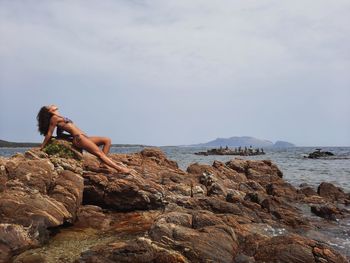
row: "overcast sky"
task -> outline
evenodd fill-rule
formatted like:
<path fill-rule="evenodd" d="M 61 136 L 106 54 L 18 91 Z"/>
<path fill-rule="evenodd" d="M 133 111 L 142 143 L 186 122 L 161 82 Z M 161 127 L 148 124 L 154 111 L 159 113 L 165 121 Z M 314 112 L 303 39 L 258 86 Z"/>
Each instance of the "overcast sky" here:
<path fill-rule="evenodd" d="M 175 145 L 205 142 L 220 137 L 241 136 L 245 135 L 273 141 L 284 140 L 303 146 L 350 146 L 350 0 L 327 1 L 321 0 L 251 0 L 247 1 L 223 0 L 157 0 L 33 1 L 0 0 L 0 139 L 12 141 L 43 141 L 36 128 L 36 114 L 42 105 L 57 104 L 62 114 L 69 117 L 89 135 L 102 135 L 111 137 L 114 143 L 128 143 L 156 145 Z"/>

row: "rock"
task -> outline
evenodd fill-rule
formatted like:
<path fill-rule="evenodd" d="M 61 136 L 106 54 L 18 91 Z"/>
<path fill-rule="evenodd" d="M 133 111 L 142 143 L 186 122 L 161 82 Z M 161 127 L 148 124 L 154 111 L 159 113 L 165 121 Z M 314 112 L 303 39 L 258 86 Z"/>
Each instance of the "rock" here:
<path fill-rule="evenodd" d="M 267 195 L 264 195 L 260 193 L 252 192 L 250 192 L 245 195 L 244 200 L 248 200 L 255 203 L 259 204 L 263 203 L 261 202 L 267 198 Z"/>
<path fill-rule="evenodd" d="M 256 262 L 254 258 L 252 257 L 247 256 L 243 254 L 238 254 L 234 260 L 235 263 L 254 263 Z"/>
<path fill-rule="evenodd" d="M 144 180 L 141 176 L 133 176 L 131 175 L 121 178 L 117 174 L 108 176 L 101 174 L 86 173 L 84 176 L 85 181 L 84 198 L 83 203 L 100 206 L 104 208 L 110 208 L 121 211 L 128 211 L 160 208 L 164 206 L 164 196 L 163 189 L 161 186 L 149 181 Z"/>
<path fill-rule="evenodd" d="M 281 236 L 273 237 L 264 241 L 259 242 L 258 246 L 254 255 L 255 260 L 259 262 L 302 262 L 336 262 L 343 263 L 348 262 L 343 256 L 326 246 L 322 244 L 312 240 L 307 239 L 297 235 L 293 235 Z"/>
<path fill-rule="evenodd" d="M 299 190 L 283 180 L 281 171 L 271 161 L 233 160 L 226 162 L 214 161 L 212 165 L 191 164 L 186 172 L 179 169 L 177 163 L 168 159 L 160 149 L 146 148 L 142 152 L 129 154 L 109 154 L 110 158 L 121 165 L 125 164 L 136 171 L 133 175 L 125 175 L 111 169 L 102 169 L 96 157 L 86 153 L 80 159 L 61 157 L 57 154 L 50 155 L 37 150 L 31 150 L 10 158 L 0 158 L 0 226 L 10 226 L 10 235 L 0 238 L 0 261 L 22 260 L 44 262 L 65 261 L 70 254 L 65 245 L 79 241 L 82 245 L 74 246 L 75 258 L 84 250 L 75 262 L 300 262 L 345 262 L 343 257 L 333 249 L 309 238 L 303 237 L 296 234 L 306 235 L 307 231 L 317 233 L 319 225 L 332 224 L 325 220 L 315 220 L 305 209 L 314 206 L 313 211 L 327 218 L 342 218 L 349 214 L 342 208 L 349 196 L 336 187 L 324 185 L 319 187 L 319 195 L 304 186 Z M 46 252 L 39 254 L 30 249 L 42 245 L 50 239 L 50 232 L 59 232 L 55 237 L 61 236 L 64 242 L 54 243 L 60 248 L 45 248 L 67 252 L 48 259 Z M 79 233 L 89 233 L 96 238 L 71 242 Z"/>
<path fill-rule="evenodd" d="M 161 215 L 156 221 L 149 233 L 152 240 L 156 242 L 164 245 L 172 250 L 178 251 L 186 257 L 189 262 L 204 262 L 208 261 L 221 262 L 232 262 L 238 249 L 238 245 L 234 231 L 229 227 L 224 224 L 215 224 L 223 222 L 219 220 L 213 220 L 213 216 L 210 217 L 208 214 L 201 216 L 197 214 L 195 219 L 196 225 L 200 229 L 193 229 L 189 224 L 176 224 L 173 222 L 167 222 L 167 216 Z M 204 222 L 210 222 L 208 227 Z"/>
<path fill-rule="evenodd" d="M 34 150 L 30 150 L 24 155 L 19 154 L 7 160 L 3 165 L 5 168 L 7 179 L 2 181 L 2 185 L 0 193 L 0 221 L 5 224 L 14 225 L 18 225 L 17 229 L 25 229 L 20 233 L 26 233 L 30 241 L 24 247 L 25 249 L 42 244 L 48 240 L 49 236 L 49 228 L 57 227 L 68 222 L 73 223 L 75 219 L 76 212 L 80 205 L 82 200 L 83 188 L 83 180 L 80 175 L 67 171 L 58 172 L 48 158 L 45 158 Z M 18 249 L 13 246 L 8 246 L 6 250 L 10 250 L 11 255 L 21 252 L 23 249 Z M 34 154 L 28 154 L 29 151 Z"/>
<path fill-rule="evenodd" d="M 299 210 L 290 204 L 286 202 L 282 199 L 277 197 L 269 197 L 267 198 L 261 202 L 261 207 L 267 210 L 274 218 L 288 226 L 295 228 L 307 227 L 309 224 L 308 220 L 300 214 Z"/>
<path fill-rule="evenodd" d="M 109 228 L 111 223 L 111 218 L 103 212 L 102 208 L 101 208 L 97 206 L 87 205 L 79 208 L 79 210 L 77 214 L 77 220 L 75 224 L 75 226 L 84 228 L 85 227 L 89 227 L 101 230 L 105 230 Z"/>
<path fill-rule="evenodd" d="M 78 160 L 82 160 L 83 156 L 81 152 L 81 150 L 75 148 L 72 143 L 66 140 L 60 139 L 55 139 L 53 137 L 43 150 L 46 153 L 50 156 L 56 156 L 62 158 L 70 159 L 71 158 Z"/>
<path fill-rule="evenodd" d="M 19 253 L 31 247 L 39 245 L 33 236 L 23 226 L 15 224 L 5 224 L 1 223 L 0 226 L 0 262 L 8 262 L 12 254 Z"/>
<path fill-rule="evenodd" d="M 52 188 L 49 193 L 50 197 L 58 201 L 63 204 L 71 216 L 66 220 L 72 223 L 74 222 L 77 211 L 82 201 L 83 196 L 84 184 L 83 178 L 79 175 L 72 172 L 68 170 L 65 170 L 59 174 L 59 178 L 56 179 L 55 184 Z"/>
<path fill-rule="evenodd" d="M 332 156 L 333 156 L 335 155 L 331 152 L 327 151 L 321 151 L 321 149 L 315 149 L 317 150 L 313 152 L 309 154 L 308 154 L 307 158 L 316 159 L 320 158 L 324 158 Z"/>
<path fill-rule="evenodd" d="M 324 182 L 320 184 L 317 190 L 317 193 L 322 197 L 332 201 L 340 201 L 345 199 L 349 199 L 349 195 L 345 194 L 341 188 L 337 187 L 330 183 L 328 183 Z"/>
<path fill-rule="evenodd" d="M 163 247 L 159 244 L 154 242 L 147 238 L 139 237 L 139 238 L 125 242 L 122 241 L 111 243 L 103 247 L 96 247 L 89 250 L 83 253 L 80 259 L 75 262 L 80 263 L 88 263 L 92 262 L 107 263 L 113 262 L 148 263 L 156 262 L 163 263 L 191 263 L 180 253 Z"/>
<path fill-rule="evenodd" d="M 9 160 L 6 164 L 6 169 L 8 173 L 8 180 L 17 180 L 21 182 L 25 185 L 32 189 L 36 189 L 43 194 L 47 194 L 48 189 L 52 186 L 55 176 L 54 168 L 51 162 L 46 159 L 38 160 L 24 160 L 21 158 L 14 158 Z"/>
<path fill-rule="evenodd" d="M 298 194 L 297 189 L 296 189 L 289 183 L 285 182 L 281 182 L 279 183 L 271 183 L 266 186 L 266 190 L 267 194 L 274 196 L 283 197 L 290 200 L 294 200 L 298 199 Z"/>
<path fill-rule="evenodd" d="M 8 179 L 8 177 L 6 169 L 6 162 L 8 161 L 4 160 L 6 159 L 0 158 L 0 192 L 4 190 L 6 186 L 6 183 Z"/>
<path fill-rule="evenodd" d="M 311 212 L 318 216 L 326 219 L 335 221 L 342 216 L 342 212 L 336 206 L 329 204 L 328 205 L 318 206 L 311 206 Z"/>
<path fill-rule="evenodd" d="M 317 192 L 315 191 L 313 187 L 306 185 L 302 185 L 299 187 L 301 187 L 298 191 L 298 193 L 303 194 L 307 197 L 314 196 L 318 195 L 317 194 Z"/>
<path fill-rule="evenodd" d="M 266 152 L 259 150 L 261 149 L 254 149 L 250 148 L 245 150 L 229 149 L 228 147 L 224 148 L 220 147 L 222 148 L 215 148 L 209 149 L 205 152 L 195 152 L 194 154 L 198 155 L 202 155 L 206 156 L 211 155 L 234 155 L 247 156 L 264 155 L 265 153 Z"/>
<path fill-rule="evenodd" d="M 154 148 L 145 148 L 145 149 L 141 151 L 141 155 L 152 160 L 158 164 L 164 166 L 171 168 L 176 169 L 178 168 L 178 164 L 174 161 L 168 159 L 164 153 L 160 149 Z"/>

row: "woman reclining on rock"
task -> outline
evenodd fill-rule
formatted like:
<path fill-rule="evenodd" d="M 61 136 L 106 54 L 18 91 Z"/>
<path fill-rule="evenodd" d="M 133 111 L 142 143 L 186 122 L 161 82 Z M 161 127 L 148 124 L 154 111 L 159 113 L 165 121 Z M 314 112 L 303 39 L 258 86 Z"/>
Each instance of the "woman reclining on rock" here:
<path fill-rule="evenodd" d="M 69 119 L 60 115 L 58 111 L 58 107 L 55 105 L 51 105 L 49 106 L 43 106 L 40 110 L 37 116 L 38 126 L 39 133 L 45 136 L 45 138 L 40 148 L 43 149 L 51 138 L 55 127 L 61 131 L 59 132 L 65 131 L 71 134 L 73 138 L 72 142 L 75 147 L 85 150 L 99 158 L 103 164 L 105 164 L 113 168 L 122 173 L 130 174 L 134 170 L 118 165 L 110 159 L 107 155 L 110 149 L 111 144 L 111 140 L 106 137 L 89 137 L 82 131 Z M 98 147 L 103 144 L 103 148 L 102 150 Z"/>

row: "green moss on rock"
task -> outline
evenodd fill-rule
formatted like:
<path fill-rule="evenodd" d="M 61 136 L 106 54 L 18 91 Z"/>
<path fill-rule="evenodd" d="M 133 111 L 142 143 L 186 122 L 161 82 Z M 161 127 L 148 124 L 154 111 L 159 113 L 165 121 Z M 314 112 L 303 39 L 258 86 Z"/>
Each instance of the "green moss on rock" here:
<path fill-rule="evenodd" d="M 54 155 L 63 158 L 73 158 L 79 160 L 83 159 L 82 158 L 82 154 L 78 151 L 74 149 L 72 143 L 69 142 L 64 140 L 51 139 L 50 143 L 42 150 L 45 152 L 49 155 Z"/>

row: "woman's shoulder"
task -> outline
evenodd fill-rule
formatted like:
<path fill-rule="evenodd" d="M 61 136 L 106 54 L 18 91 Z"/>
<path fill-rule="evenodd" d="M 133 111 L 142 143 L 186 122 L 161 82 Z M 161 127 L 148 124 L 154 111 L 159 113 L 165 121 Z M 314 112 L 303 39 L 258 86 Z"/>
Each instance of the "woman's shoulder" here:
<path fill-rule="evenodd" d="M 60 117 L 56 115 L 53 115 L 51 118 L 50 122 L 51 124 L 55 124 L 59 121 Z"/>

